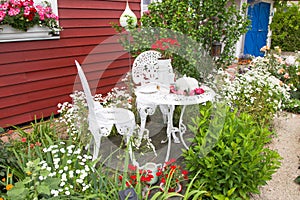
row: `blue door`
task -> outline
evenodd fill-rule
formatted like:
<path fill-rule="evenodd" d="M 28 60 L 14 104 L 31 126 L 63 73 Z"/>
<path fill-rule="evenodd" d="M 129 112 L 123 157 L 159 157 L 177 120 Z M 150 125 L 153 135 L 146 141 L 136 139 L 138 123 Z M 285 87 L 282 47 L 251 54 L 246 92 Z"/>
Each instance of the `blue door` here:
<path fill-rule="evenodd" d="M 253 5 L 248 6 L 248 16 L 251 21 L 251 29 L 246 33 L 244 47 L 244 54 L 248 54 L 256 56 L 263 56 L 264 54 L 263 52 L 259 52 L 261 48 L 266 45 L 267 39 L 268 29 L 270 10 L 270 3 L 261 2 Z"/>

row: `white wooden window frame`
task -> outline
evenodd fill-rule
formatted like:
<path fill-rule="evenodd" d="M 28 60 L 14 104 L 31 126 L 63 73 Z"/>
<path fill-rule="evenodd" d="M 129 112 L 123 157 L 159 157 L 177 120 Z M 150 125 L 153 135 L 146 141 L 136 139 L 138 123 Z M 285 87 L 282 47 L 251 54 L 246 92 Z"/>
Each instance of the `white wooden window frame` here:
<path fill-rule="evenodd" d="M 49 34 L 49 29 L 41 27 L 36 27 L 26 32 L 17 30 L 12 30 L 7 33 L 2 28 L 0 31 L 0 42 L 7 42 L 26 41 L 44 40 L 55 39 L 60 39 L 60 37 L 59 33 L 55 35 L 53 35 Z M 57 0 L 47 0 L 51 5 L 53 13 L 55 13 L 58 17 L 58 9 Z M 34 4 L 37 5 L 46 0 L 34 0 Z M 3 25 L 0 26 L 1 27 L 3 27 Z"/>

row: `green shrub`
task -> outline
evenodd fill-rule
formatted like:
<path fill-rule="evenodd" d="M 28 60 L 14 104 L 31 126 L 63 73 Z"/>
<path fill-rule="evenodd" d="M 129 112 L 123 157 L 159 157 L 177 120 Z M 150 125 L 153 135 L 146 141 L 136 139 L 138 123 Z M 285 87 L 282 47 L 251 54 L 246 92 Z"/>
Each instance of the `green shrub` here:
<path fill-rule="evenodd" d="M 291 6 L 284 5 L 280 6 L 279 4 L 275 13 L 270 27 L 272 31 L 272 35 L 271 37 L 272 41 L 272 45 L 273 47 L 277 46 L 281 47 L 283 51 L 292 51 L 292 52 L 296 51 L 300 49 L 300 26 L 299 28 L 300 20 L 300 8 L 299 4 L 294 4 Z"/>
<path fill-rule="evenodd" d="M 194 124 L 189 127 L 195 135 L 191 147 L 183 153 L 185 160 L 186 166 L 192 176 L 199 172 L 199 174 L 193 186 L 196 188 L 201 188 L 211 193 L 208 196 L 209 199 L 232 199 L 249 199 L 249 193 L 259 193 L 258 187 L 266 184 L 266 181 L 270 180 L 272 175 L 280 165 L 280 157 L 278 153 L 264 147 L 270 140 L 271 132 L 266 128 L 259 126 L 249 114 L 241 113 L 237 117 L 237 110 L 231 112 L 229 108 L 226 109 L 226 115 L 222 130 L 220 132 L 215 144 L 210 143 L 211 136 L 217 134 L 212 131 L 211 126 L 220 126 L 217 114 L 211 119 L 212 107 L 207 109 L 201 108 L 200 112 L 201 116 L 194 119 Z M 213 145 L 210 151 L 203 155 L 208 144 Z"/>
<path fill-rule="evenodd" d="M 144 51 L 151 49 L 151 45 L 158 39 L 163 38 L 170 38 L 177 39 L 182 49 L 180 53 L 174 52 L 173 54 L 172 65 L 179 73 L 199 79 L 197 72 L 197 67 L 204 68 L 203 63 L 207 61 L 200 61 L 212 53 L 212 43 L 221 41 L 223 50 L 219 58 L 214 58 L 219 67 L 226 66 L 231 63 L 234 57 L 234 47 L 240 36 L 246 32 L 249 21 L 245 18 L 246 4 L 243 5 L 242 11 L 240 11 L 238 5 L 232 0 L 208 0 L 204 1 L 192 0 L 185 0 L 181 1 L 173 0 L 163 0 L 165 1 L 152 3 L 148 7 L 149 11 L 145 13 L 141 18 L 142 29 L 132 29 L 129 34 L 133 39 L 129 44 L 127 35 L 122 41 L 122 44 L 134 57 Z M 177 34 L 179 33 L 186 37 L 182 39 L 169 33 L 170 31 Z M 195 43 L 199 43 L 202 47 L 196 50 Z M 118 26 L 114 26 L 117 31 L 121 32 L 122 29 Z M 206 52 L 206 55 L 202 58 L 200 50 Z M 193 43 L 187 41 L 192 39 Z M 196 54 L 200 51 L 200 56 Z M 193 54 L 192 57 L 188 55 Z"/>

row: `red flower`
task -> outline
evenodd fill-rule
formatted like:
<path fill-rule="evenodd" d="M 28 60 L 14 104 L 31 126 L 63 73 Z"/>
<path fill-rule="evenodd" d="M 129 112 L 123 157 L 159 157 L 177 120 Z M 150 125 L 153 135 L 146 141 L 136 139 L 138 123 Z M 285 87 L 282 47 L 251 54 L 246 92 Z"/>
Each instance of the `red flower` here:
<path fill-rule="evenodd" d="M 21 142 L 25 143 L 27 140 L 25 137 L 23 138 L 21 138 Z"/>
<path fill-rule="evenodd" d="M 188 173 L 188 171 L 186 170 L 182 170 L 182 174 L 186 176 Z"/>
<path fill-rule="evenodd" d="M 162 57 L 166 58 L 170 58 L 174 52 L 171 49 L 177 46 L 180 46 L 177 40 L 176 39 L 168 38 L 161 38 L 151 45 L 151 48 L 155 50 L 160 51 L 162 53 Z"/>
<path fill-rule="evenodd" d="M 146 182 L 147 180 L 145 176 L 141 176 L 141 182 Z"/>
<path fill-rule="evenodd" d="M 161 182 L 163 183 L 167 183 L 166 182 L 165 178 L 161 178 Z"/>
<path fill-rule="evenodd" d="M 162 175 L 162 171 L 160 169 L 157 173 L 156 171 L 156 176 L 161 176 Z"/>
<path fill-rule="evenodd" d="M 203 94 L 205 91 L 201 88 L 196 88 L 195 90 L 194 88 L 195 94 Z"/>
<path fill-rule="evenodd" d="M 172 158 L 164 164 L 169 165 L 175 162 L 177 160 L 174 158 Z"/>
<path fill-rule="evenodd" d="M 34 144 L 31 143 L 30 146 L 31 149 L 34 148 Z"/>
<path fill-rule="evenodd" d="M 119 180 L 122 181 L 123 178 L 120 174 L 119 176 Z"/>
<path fill-rule="evenodd" d="M 130 187 L 131 185 L 127 180 L 126 183 L 126 187 Z"/>
<path fill-rule="evenodd" d="M 41 146 L 41 143 L 40 142 L 36 142 L 35 145 L 37 146 Z"/>
<path fill-rule="evenodd" d="M 173 165 L 169 167 L 173 170 L 172 171 L 176 170 L 176 165 Z"/>
<path fill-rule="evenodd" d="M 137 176 L 136 178 L 136 175 L 132 175 L 129 177 L 133 180 L 136 180 Z"/>
<path fill-rule="evenodd" d="M 134 171 L 136 171 L 137 167 L 133 165 L 129 164 L 128 165 L 128 169 Z"/>

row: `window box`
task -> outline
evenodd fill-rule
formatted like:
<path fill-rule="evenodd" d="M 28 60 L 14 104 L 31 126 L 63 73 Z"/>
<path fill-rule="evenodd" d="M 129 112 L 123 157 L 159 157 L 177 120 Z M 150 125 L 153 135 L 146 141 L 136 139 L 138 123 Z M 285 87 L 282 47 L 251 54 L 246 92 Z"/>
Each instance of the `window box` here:
<path fill-rule="evenodd" d="M 12 27 L 8 24 L 4 24 L 0 25 L 0 42 L 11 42 L 20 41 L 39 40 L 58 39 L 60 38 L 59 34 L 60 30 L 58 23 L 58 21 L 56 24 L 58 28 L 57 31 L 52 25 L 49 29 L 47 26 L 43 26 L 35 25 L 36 26 L 30 28 L 26 31 L 16 29 Z M 52 9 L 51 11 L 45 10 L 42 11 L 50 15 L 52 13 L 51 12 L 57 16 L 58 15 L 57 0 L 47 0 L 48 3 L 50 3 Z M 38 5 L 46 6 L 46 4 L 41 2 L 44 2 L 44 0 L 34 0 L 34 9 Z M 22 12 L 26 13 L 23 10 L 25 6 L 23 4 L 21 12 Z M 37 11 L 35 11 L 35 16 L 37 13 Z M 7 10 L 10 9 L 9 6 Z M 44 21 L 41 23 L 45 23 Z"/>
<path fill-rule="evenodd" d="M 58 39 L 59 37 L 59 35 L 55 35 L 51 34 L 51 30 L 47 27 L 41 27 L 37 26 L 37 25 L 27 30 L 27 32 L 15 29 L 8 25 L 1 25 L 0 28 L 0 42 L 6 42 L 19 41 L 34 40 L 53 39 Z"/>

